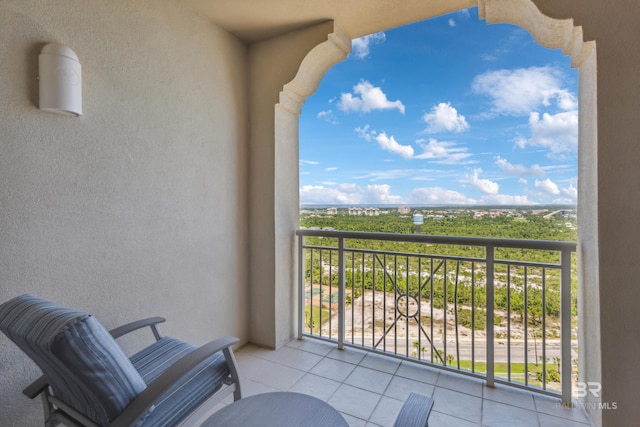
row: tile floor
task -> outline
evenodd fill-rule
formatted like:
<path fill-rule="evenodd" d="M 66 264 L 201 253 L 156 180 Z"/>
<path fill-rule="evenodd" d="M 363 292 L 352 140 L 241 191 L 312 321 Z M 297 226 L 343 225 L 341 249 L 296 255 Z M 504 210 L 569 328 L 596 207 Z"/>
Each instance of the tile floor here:
<path fill-rule="evenodd" d="M 294 340 L 276 351 L 248 345 L 236 352 L 242 380 L 243 396 L 273 391 L 294 391 L 309 394 L 326 401 L 340 411 L 351 427 L 391 427 L 406 397 L 413 391 L 433 397 L 435 402 L 429 421 L 431 427 L 503 426 L 514 427 L 586 427 L 591 425 L 581 408 L 570 409 L 559 407 L 558 400 L 507 387 L 488 388 L 479 380 L 460 375 L 443 372 L 414 363 L 386 357 L 350 348 L 339 350 L 332 344 L 312 339 Z"/>

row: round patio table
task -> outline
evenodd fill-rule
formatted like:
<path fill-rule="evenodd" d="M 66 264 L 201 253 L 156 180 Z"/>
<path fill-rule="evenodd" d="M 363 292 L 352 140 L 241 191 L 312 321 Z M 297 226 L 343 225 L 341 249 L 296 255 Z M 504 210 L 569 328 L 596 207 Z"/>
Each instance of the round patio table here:
<path fill-rule="evenodd" d="M 271 392 L 243 398 L 228 405 L 216 412 L 203 423 L 201 427 L 231 427 L 235 426 L 252 427 L 348 427 L 347 423 L 340 413 L 327 403 L 317 398 L 305 394 L 289 392 Z"/>

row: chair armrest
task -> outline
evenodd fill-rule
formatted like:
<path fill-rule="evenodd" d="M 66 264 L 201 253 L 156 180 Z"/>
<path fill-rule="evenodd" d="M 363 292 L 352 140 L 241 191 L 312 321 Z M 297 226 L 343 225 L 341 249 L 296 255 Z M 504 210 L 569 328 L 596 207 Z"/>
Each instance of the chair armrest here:
<path fill-rule="evenodd" d="M 219 351 L 226 350 L 222 353 L 227 353 L 231 346 L 239 342 L 238 338 L 228 336 L 219 338 L 200 347 L 184 356 L 169 368 L 154 381 L 148 385 L 146 389 L 136 397 L 118 417 L 114 419 L 110 425 L 114 427 L 128 427 L 132 425 L 153 405 L 155 401 L 175 383 L 179 379 L 185 375 L 193 368 L 213 354 Z M 226 363 L 230 363 L 228 359 Z"/>
<path fill-rule="evenodd" d="M 23 394 L 32 399 L 36 398 L 39 394 L 46 390 L 49 385 L 47 380 L 44 375 L 41 376 L 23 390 Z"/>
<path fill-rule="evenodd" d="M 110 333 L 114 339 L 118 338 L 126 334 L 145 327 L 149 326 L 152 330 L 157 341 L 161 338 L 155 326 L 156 324 L 165 322 L 167 319 L 160 317 L 151 317 L 149 318 L 143 319 L 128 323 L 111 330 Z"/>
<path fill-rule="evenodd" d="M 428 419 L 434 403 L 432 398 L 412 392 L 403 405 L 394 423 L 393 427 L 428 427 Z"/>

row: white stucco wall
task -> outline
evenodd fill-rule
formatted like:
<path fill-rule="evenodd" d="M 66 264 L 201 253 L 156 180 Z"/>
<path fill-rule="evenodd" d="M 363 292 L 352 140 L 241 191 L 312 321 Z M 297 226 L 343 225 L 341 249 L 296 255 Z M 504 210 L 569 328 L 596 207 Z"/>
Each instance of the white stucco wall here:
<path fill-rule="evenodd" d="M 248 340 L 247 291 L 247 120 L 246 47 L 235 38 L 174 0 L 113 0 L 97 2 L 18 0 L 0 0 L 0 285 L 0 302 L 27 291 L 94 314 L 108 328 L 140 317 L 159 315 L 169 319 L 161 331 L 200 344 L 221 335 L 233 335 Z M 84 115 L 76 119 L 37 110 L 37 57 L 42 46 L 52 41 L 69 45 L 82 62 Z M 42 425 L 41 403 L 22 396 L 20 391 L 40 373 L 2 334 L 0 338 L 0 426 Z"/>

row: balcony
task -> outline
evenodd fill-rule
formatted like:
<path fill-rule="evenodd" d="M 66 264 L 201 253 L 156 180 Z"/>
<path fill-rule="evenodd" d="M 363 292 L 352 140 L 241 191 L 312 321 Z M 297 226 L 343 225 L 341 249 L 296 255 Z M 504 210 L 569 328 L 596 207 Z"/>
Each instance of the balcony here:
<path fill-rule="evenodd" d="M 334 343 L 311 338 L 291 341 L 276 351 L 249 344 L 236 353 L 240 369 L 244 396 L 273 391 L 293 391 L 309 394 L 328 402 L 341 412 L 351 427 L 391 427 L 402 404 L 411 391 L 435 397 L 435 404 L 429 420 L 429 426 L 436 427 L 504 426 L 539 427 L 588 427 L 589 421 L 581 407 L 571 408 L 561 405 L 559 399 L 498 384 L 493 388 L 485 386 L 482 380 L 434 368 L 415 361 L 404 360 L 351 347 L 339 351 Z"/>
<path fill-rule="evenodd" d="M 349 232 L 316 230 L 298 230 L 298 338 L 312 337 L 333 343 L 337 349 L 352 347 L 441 370 L 444 374 L 454 372 L 485 382 L 488 386 L 504 385 L 558 398 L 567 406 L 572 403 L 572 382 L 577 380 L 577 340 L 575 334 L 576 306 L 575 259 L 576 243 L 566 242 Z"/>

